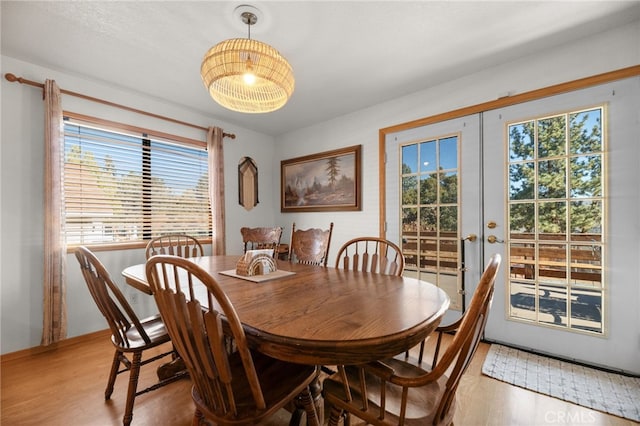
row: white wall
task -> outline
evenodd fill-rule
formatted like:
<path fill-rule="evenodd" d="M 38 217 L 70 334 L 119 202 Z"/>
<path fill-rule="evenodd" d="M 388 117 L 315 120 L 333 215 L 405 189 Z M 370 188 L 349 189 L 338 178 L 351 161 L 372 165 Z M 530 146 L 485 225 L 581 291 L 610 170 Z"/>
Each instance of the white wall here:
<path fill-rule="evenodd" d="M 213 125 L 220 126 L 227 132 L 236 134 L 236 140 L 224 138 L 227 254 L 240 254 L 242 250 L 239 228 L 244 225 L 272 224 L 278 206 L 276 197 L 270 184 L 280 172 L 271 168 L 274 161 L 273 137 L 254 132 L 217 119 L 197 114 L 182 106 L 171 104 L 136 93 L 126 93 L 119 89 L 2 56 L 0 170 L 0 199 L 1 205 L 0 228 L 0 287 L 0 350 L 3 354 L 39 345 L 42 331 L 43 231 L 44 224 L 43 195 L 44 178 L 43 167 L 44 114 L 41 89 L 9 82 L 4 77 L 5 73 L 11 73 L 29 80 L 42 82 L 46 79 L 54 79 L 61 88 L 99 98 L 206 127 Z M 107 328 L 106 324 L 90 298 L 74 255 L 67 255 L 67 276 L 68 337 L 72 337 Z M 69 96 L 63 95 L 63 109 L 202 140 L 207 136 L 202 131 Z M 144 315 L 154 312 L 153 299 L 137 293 L 124 284 L 120 273 L 125 266 L 145 261 L 142 249 L 96 253 L 130 298 L 136 294 L 134 307 Z M 250 156 L 257 162 L 259 173 L 259 204 L 248 213 L 238 202 L 237 165 L 243 156 Z"/>

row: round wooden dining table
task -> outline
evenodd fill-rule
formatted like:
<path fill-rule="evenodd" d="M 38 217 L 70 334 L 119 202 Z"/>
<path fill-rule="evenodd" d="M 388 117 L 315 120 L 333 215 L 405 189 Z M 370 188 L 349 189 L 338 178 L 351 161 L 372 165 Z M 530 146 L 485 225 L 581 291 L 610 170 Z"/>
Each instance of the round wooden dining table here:
<path fill-rule="evenodd" d="M 275 358 L 304 364 L 317 365 L 359 364 L 394 356 L 411 348 L 426 338 L 439 324 L 450 302 L 445 292 L 431 283 L 412 278 L 297 264 L 286 261 L 277 261 L 278 272 L 258 277 L 235 277 L 235 266 L 240 256 L 206 256 L 191 259 L 212 275 L 221 286 L 233 304 L 244 327 L 248 340 L 255 349 Z M 140 290 L 151 294 L 145 274 L 145 263 L 126 268 L 123 272 L 126 282 Z"/>

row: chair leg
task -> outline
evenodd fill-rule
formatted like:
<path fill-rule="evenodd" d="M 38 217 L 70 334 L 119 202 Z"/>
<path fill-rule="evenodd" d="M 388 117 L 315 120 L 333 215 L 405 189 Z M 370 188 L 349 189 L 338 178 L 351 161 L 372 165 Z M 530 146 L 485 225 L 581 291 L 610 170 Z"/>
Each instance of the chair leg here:
<path fill-rule="evenodd" d="M 341 417 L 342 417 L 343 413 L 342 409 L 339 408 L 335 406 L 333 406 L 331 410 L 330 415 L 328 422 L 328 426 L 338 426 Z"/>
<path fill-rule="evenodd" d="M 133 414 L 133 408 L 137 390 L 137 386 L 141 364 L 142 356 L 142 352 L 135 352 L 133 355 L 131 364 L 130 373 L 129 383 L 124 417 L 123 418 L 123 426 L 129 426 L 132 420 Z"/>
<path fill-rule="evenodd" d="M 421 342 L 420 347 L 418 361 L 418 365 L 421 365 L 422 363 L 424 352 L 425 345 L 426 339 Z"/>
<path fill-rule="evenodd" d="M 105 400 L 109 400 L 113 392 L 114 388 L 115 381 L 117 376 L 120 363 L 120 354 L 117 350 L 115 351 L 107 386 L 105 392 Z"/>

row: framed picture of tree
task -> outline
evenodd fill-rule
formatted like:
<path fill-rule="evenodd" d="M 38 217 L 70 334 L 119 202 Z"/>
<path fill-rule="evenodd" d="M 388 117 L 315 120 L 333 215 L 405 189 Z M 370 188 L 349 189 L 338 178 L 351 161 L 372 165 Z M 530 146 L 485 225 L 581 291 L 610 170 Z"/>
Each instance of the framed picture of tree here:
<path fill-rule="evenodd" d="M 361 210 L 361 145 L 348 147 L 281 161 L 281 212 L 287 212 L 355 211 Z"/>

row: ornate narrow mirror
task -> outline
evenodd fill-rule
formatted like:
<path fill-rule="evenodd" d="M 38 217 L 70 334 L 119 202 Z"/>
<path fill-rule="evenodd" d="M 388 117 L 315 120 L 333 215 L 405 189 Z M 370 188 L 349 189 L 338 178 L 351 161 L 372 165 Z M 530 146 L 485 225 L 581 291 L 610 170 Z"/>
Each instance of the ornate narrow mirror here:
<path fill-rule="evenodd" d="M 243 157 L 240 161 L 238 167 L 239 200 L 239 204 L 249 211 L 259 203 L 258 196 L 258 170 L 255 161 L 249 157 Z"/>

